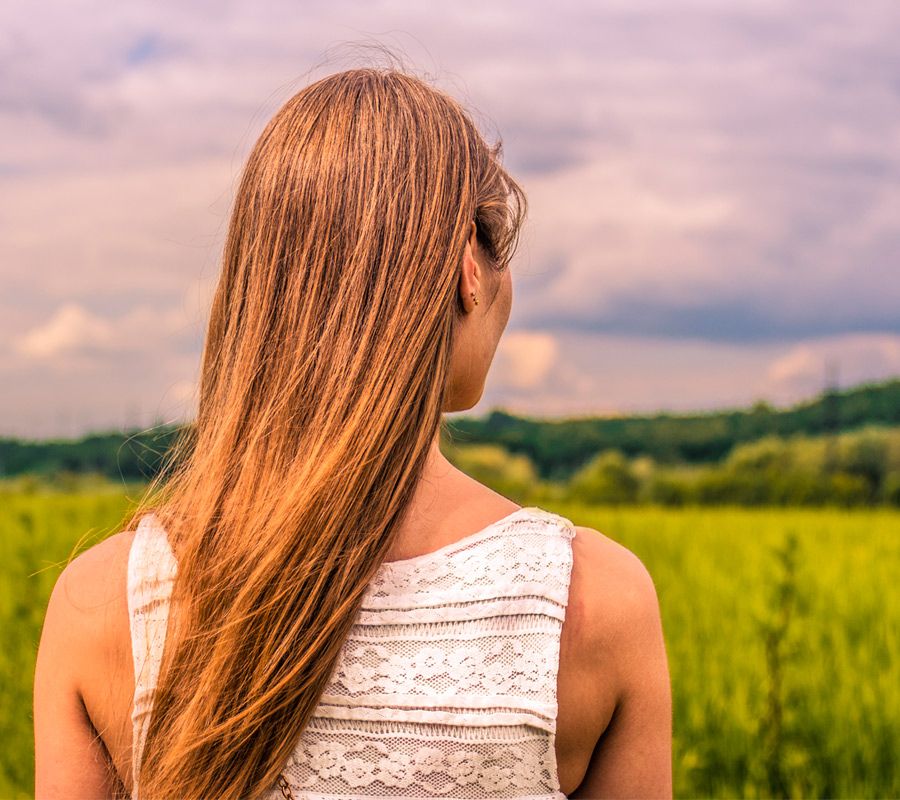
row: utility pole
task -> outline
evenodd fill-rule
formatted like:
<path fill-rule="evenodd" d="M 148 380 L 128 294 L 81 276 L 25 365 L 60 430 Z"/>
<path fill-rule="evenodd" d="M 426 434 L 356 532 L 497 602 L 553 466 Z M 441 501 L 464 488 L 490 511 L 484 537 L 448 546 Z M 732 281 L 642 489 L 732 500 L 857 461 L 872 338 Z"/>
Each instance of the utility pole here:
<path fill-rule="evenodd" d="M 826 362 L 826 384 L 822 399 L 823 429 L 825 440 L 825 462 L 824 467 L 827 474 L 831 474 L 836 468 L 838 459 L 837 446 L 837 438 L 840 428 L 840 420 L 838 374 L 838 360 L 828 358 Z"/>

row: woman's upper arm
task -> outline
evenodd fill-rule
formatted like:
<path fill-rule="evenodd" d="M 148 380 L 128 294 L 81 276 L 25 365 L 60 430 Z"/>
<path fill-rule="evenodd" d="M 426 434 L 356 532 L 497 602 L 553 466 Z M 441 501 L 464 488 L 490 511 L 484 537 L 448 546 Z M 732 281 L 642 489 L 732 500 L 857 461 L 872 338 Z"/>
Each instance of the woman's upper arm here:
<path fill-rule="evenodd" d="M 606 564 L 604 571 L 609 588 L 602 592 L 602 608 L 597 609 L 597 625 L 603 627 L 596 638 L 612 651 L 615 675 L 608 674 L 608 662 L 597 672 L 596 681 L 614 680 L 618 689 L 616 705 L 609 723 L 596 745 L 582 783 L 570 796 L 574 798 L 672 798 L 672 712 L 670 678 L 658 600 L 652 578 L 639 558 L 621 545 L 616 545 L 615 565 Z"/>
<path fill-rule="evenodd" d="M 46 611 L 37 656 L 34 678 L 35 797 L 39 800 L 46 798 L 107 798 L 121 795 L 114 772 L 110 767 L 106 747 L 94 727 L 82 699 L 80 678 L 86 669 L 92 669 L 92 654 L 97 648 L 96 591 L 91 584 L 105 579 L 97 570 L 103 563 L 89 550 L 69 563 L 56 581 Z"/>

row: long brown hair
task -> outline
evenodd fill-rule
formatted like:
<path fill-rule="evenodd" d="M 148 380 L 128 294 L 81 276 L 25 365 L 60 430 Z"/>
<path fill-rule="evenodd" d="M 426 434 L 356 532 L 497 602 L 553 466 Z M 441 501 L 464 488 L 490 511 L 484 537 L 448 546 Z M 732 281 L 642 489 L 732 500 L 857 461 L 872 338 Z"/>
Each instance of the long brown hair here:
<path fill-rule="evenodd" d="M 501 141 L 488 145 L 459 103 L 427 82 L 398 69 L 360 68 L 323 77 L 292 96 L 269 121 L 244 165 L 231 217 L 203 355 L 198 415 L 131 519 L 133 524 L 151 507 L 164 524 L 178 562 L 168 637 L 139 775 L 135 777 L 142 798 L 254 798 L 272 787 L 324 690 L 367 587 L 392 544 L 393 533 L 404 516 L 440 424 L 454 332 L 461 315 L 457 288 L 462 258 L 473 220 L 490 262 L 501 270 L 512 257 L 526 209 L 524 192 L 500 165 Z"/>

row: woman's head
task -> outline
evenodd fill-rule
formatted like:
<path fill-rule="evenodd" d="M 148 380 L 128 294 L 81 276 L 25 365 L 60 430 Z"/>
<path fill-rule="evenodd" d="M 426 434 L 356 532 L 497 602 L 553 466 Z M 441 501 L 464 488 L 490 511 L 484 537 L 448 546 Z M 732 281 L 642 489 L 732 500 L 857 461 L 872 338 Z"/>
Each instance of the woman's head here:
<path fill-rule="evenodd" d="M 214 310 L 214 326 L 222 338 L 211 341 L 212 371 L 204 375 L 203 402 L 209 402 L 223 373 L 219 345 L 229 347 L 226 357 L 251 348 L 245 357 L 268 370 L 269 388 L 291 394 L 309 387 L 309 380 L 356 380 L 364 370 L 390 363 L 409 370 L 411 353 L 427 342 L 458 345 L 448 379 L 449 411 L 471 407 L 477 400 L 508 311 L 509 264 L 525 209 L 524 193 L 499 164 L 500 144 L 488 147 L 463 109 L 453 99 L 416 78 L 395 70 L 357 69 L 328 76 L 294 95 L 269 123 L 249 157 L 238 194 L 228 240 L 227 266 Z M 256 356 L 265 348 L 283 357 L 260 365 Z M 317 365 L 309 362 L 316 347 L 321 357 Z M 473 290 L 479 305 L 468 306 Z"/>
<path fill-rule="evenodd" d="M 247 158 L 234 203 L 203 355 L 199 413 L 131 519 L 155 506 L 169 533 L 180 566 L 173 591 L 170 627 L 139 779 L 142 797 L 247 797 L 270 787 L 318 702 L 367 587 L 388 551 L 413 495 L 444 412 L 469 408 L 478 400 L 495 348 L 509 316 L 512 289 L 508 269 L 525 211 L 525 195 L 499 163 L 500 145 L 488 146 L 458 102 L 422 81 L 398 70 L 358 69 L 331 75 L 299 91 L 272 117 Z"/>

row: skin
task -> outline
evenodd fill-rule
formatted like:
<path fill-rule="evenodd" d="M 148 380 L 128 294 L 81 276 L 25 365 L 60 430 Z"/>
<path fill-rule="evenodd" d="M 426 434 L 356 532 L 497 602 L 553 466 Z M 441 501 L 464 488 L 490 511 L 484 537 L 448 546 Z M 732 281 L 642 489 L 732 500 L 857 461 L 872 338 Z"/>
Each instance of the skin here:
<path fill-rule="evenodd" d="M 671 798 L 672 708 L 667 660 L 656 589 L 644 565 L 632 552 L 594 529 L 578 526 L 573 541 L 573 563 L 568 604 L 560 642 L 556 752 L 560 789 L 571 798 Z M 37 798 L 103 798 L 127 796 L 131 791 L 131 706 L 134 684 L 126 590 L 126 568 L 133 532 L 119 532 L 81 554 L 66 567 L 55 584 L 45 617 L 34 679 L 34 719 Z M 425 471 L 386 561 L 415 557 L 464 538 L 520 507 L 457 469 L 440 453 L 438 434 L 431 447 Z M 445 411 L 466 410 L 478 403 L 497 346 L 509 318 L 512 301 L 511 275 L 490 266 L 476 239 L 474 222 L 464 257 L 458 289 L 464 312 L 454 344 Z"/>

